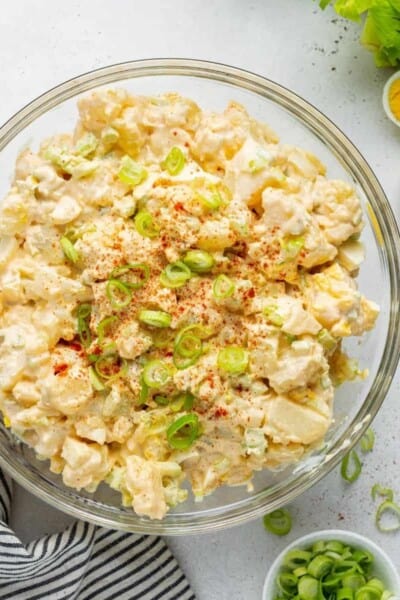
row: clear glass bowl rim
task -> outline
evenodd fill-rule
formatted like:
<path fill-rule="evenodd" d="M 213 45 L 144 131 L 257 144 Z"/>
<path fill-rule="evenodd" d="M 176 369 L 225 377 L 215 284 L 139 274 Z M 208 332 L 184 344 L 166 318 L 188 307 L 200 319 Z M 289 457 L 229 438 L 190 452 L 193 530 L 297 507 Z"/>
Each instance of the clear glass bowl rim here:
<path fill-rule="evenodd" d="M 0 152 L 21 131 L 34 120 L 67 99 L 94 88 L 133 78 L 155 76 L 181 76 L 203 78 L 229 84 L 254 93 L 274 102 L 297 118 L 324 142 L 346 168 L 361 184 L 372 211 L 376 237 L 384 240 L 383 251 L 386 259 L 391 296 L 388 332 L 378 372 L 360 409 L 350 425 L 342 434 L 323 462 L 317 468 L 302 474 L 294 481 L 271 494 L 268 488 L 233 505 L 219 507 L 200 514 L 168 514 L 163 521 L 152 521 L 129 512 L 121 511 L 66 492 L 22 465 L 0 443 L 0 465 L 23 487 L 44 501 L 73 516 L 104 527 L 148 534 L 181 535 L 212 531 L 243 523 L 287 504 L 330 472 L 363 435 L 380 408 L 388 391 L 397 366 L 400 353 L 400 317 L 399 308 L 400 236 L 395 217 L 383 190 L 367 162 L 345 134 L 315 107 L 291 91 L 266 78 L 245 70 L 214 62 L 180 58 L 154 58 L 120 63 L 97 69 L 78 76 L 58 85 L 35 99 L 10 118 L 0 129 Z"/>

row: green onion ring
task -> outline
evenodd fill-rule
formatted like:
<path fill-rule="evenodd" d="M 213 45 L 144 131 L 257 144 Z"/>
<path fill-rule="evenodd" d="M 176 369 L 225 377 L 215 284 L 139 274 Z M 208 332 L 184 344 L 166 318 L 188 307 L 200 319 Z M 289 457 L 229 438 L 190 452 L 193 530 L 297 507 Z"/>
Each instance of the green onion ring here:
<path fill-rule="evenodd" d="M 67 259 L 71 261 L 72 263 L 76 264 L 78 261 L 80 257 L 79 253 L 76 249 L 73 243 L 66 236 L 62 236 L 60 240 L 60 244 L 63 252 Z"/>
<path fill-rule="evenodd" d="M 138 318 L 140 322 L 146 325 L 158 328 L 165 328 L 170 326 L 172 319 L 171 315 L 165 311 L 157 310 L 141 310 L 139 313 Z"/>
<path fill-rule="evenodd" d="M 220 274 L 214 281 L 212 291 L 213 289 L 213 296 L 218 300 L 225 299 L 233 295 L 235 290 L 235 286 L 232 280 L 228 276 L 224 274 Z"/>
<path fill-rule="evenodd" d="M 132 292 L 129 287 L 118 279 L 109 279 L 106 286 L 106 294 L 113 308 L 117 310 L 121 310 L 129 305 L 131 301 L 132 297 Z M 118 299 L 117 293 L 122 298 Z"/>
<path fill-rule="evenodd" d="M 249 359 L 249 355 L 248 351 L 241 347 L 237 346 L 227 346 L 219 351 L 217 359 L 217 364 L 220 369 L 231 375 L 238 375 L 243 373 L 247 370 Z"/>
<path fill-rule="evenodd" d="M 129 263 L 117 267 L 112 271 L 110 275 L 110 279 L 116 279 L 120 280 L 123 284 L 129 288 L 135 289 L 139 289 L 144 286 L 147 282 L 150 276 L 150 269 L 148 265 L 144 263 Z M 132 281 L 124 279 L 120 279 L 122 275 L 132 274 L 132 272 L 137 272 L 137 281 Z"/>
<path fill-rule="evenodd" d="M 154 238 L 158 236 L 160 230 L 154 223 L 153 216 L 149 212 L 145 211 L 140 211 L 134 216 L 134 221 L 135 227 L 139 234 L 143 236 L 143 237 Z"/>
<path fill-rule="evenodd" d="M 185 165 L 186 161 L 185 155 L 179 147 L 175 146 L 169 151 L 169 153 L 161 164 L 162 168 L 167 170 L 170 175 L 174 176 L 179 174 L 183 169 Z"/>
<path fill-rule="evenodd" d="M 171 448 L 179 450 L 183 450 L 187 449 L 192 445 L 199 435 L 199 423 L 198 416 L 194 412 L 180 417 L 169 426 L 167 430 L 167 441 Z"/>
<path fill-rule="evenodd" d="M 361 473 L 362 469 L 362 464 L 358 455 L 355 450 L 351 450 L 344 458 L 341 465 L 341 475 L 344 480 L 349 483 L 355 482 L 359 477 Z M 350 471 L 350 464 L 351 463 L 352 468 Z"/>
<path fill-rule="evenodd" d="M 143 369 L 142 377 L 145 384 L 150 388 L 159 388 L 165 386 L 170 380 L 172 375 L 170 366 L 163 361 L 157 359 L 147 362 Z"/>
<path fill-rule="evenodd" d="M 192 273 L 189 268 L 181 261 L 176 261 L 176 262 L 169 264 L 162 272 L 160 276 L 160 281 L 163 286 L 169 288 L 178 288 L 183 286 L 187 281 L 191 279 Z"/>
<path fill-rule="evenodd" d="M 290 513 L 287 509 L 283 508 L 282 509 L 278 509 L 264 516 L 263 519 L 264 526 L 266 530 L 276 535 L 281 536 L 287 535 L 290 531 L 292 527 L 292 519 Z"/>

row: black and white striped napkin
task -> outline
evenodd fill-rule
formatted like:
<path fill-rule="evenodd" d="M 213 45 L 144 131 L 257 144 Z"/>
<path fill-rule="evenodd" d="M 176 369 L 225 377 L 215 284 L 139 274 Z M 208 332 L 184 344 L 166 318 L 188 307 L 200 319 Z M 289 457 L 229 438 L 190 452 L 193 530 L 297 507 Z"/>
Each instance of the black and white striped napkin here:
<path fill-rule="evenodd" d="M 139 535 L 104 529 L 81 521 L 76 522 L 62 532 L 46 536 L 24 546 L 8 525 L 12 493 L 11 480 L 0 471 L 0 596 L 1 600 L 157 600 L 196 600 L 186 578 L 164 541 L 159 537 Z"/>

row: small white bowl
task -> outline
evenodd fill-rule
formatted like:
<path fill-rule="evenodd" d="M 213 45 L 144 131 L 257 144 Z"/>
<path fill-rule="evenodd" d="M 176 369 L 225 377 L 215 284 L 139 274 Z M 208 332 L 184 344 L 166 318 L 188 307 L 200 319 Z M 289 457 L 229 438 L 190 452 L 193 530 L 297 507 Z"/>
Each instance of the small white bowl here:
<path fill-rule="evenodd" d="M 268 571 L 263 590 L 262 600 L 273 600 L 278 591 L 276 584 L 276 579 L 282 565 L 283 559 L 287 552 L 293 549 L 305 548 L 320 540 L 336 540 L 344 542 L 349 545 L 357 548 L 364 549 L 372 553 L 374 557 L 374 574 L 382 580 L 386 586 L 394 595 L 390 600 L 400 600 L 400 576 L 395 566 L 389 557 L 378 545 L 362 535 L 353 532 L 340 530 L 325 530 L 321 531 L 317 531 L 299 538 L 286 547 L 278 556 Z"/>
<path fill-rule="evenodd" d="M 392 83 L 396 80 L 400 79 L 400 71 L 395 72 L 388 80 L 385 85 L 383 91 L 383 95 L 382 99 L 385 112 L 389 119 L 398 126 L 400 126 L 400 120 L 395 117 L 391 110 L 389 103 L 389 90 Z"/>

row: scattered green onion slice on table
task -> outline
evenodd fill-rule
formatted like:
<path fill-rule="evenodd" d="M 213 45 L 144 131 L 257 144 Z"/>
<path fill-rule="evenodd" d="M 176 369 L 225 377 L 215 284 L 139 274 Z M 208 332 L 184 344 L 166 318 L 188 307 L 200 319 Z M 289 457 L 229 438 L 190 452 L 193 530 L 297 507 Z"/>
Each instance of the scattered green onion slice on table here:
<path fill-rule="evenodd" d="M 392 501 L 390 500 L 384 500 L 379 506 L 376 513 L 375 520 L 376 525 L 379 530 L 384 533 L 392 532 L 400 530 L 400 506 Z M 386 517 L 390 517 L 390 516 L 394 518 L 394 525 L 384 525 L 382 521 Z"/>
<path fill-rule="evenodd" d="M 142 166 L 128 156 L 126 155 L 121 158 L 121 165 L 118 174 L 119 179 L 124 183 L 131 186 L 136 186 L 143 182 L 147 177 L 147 170 Z"/>
<path fill-rule="evenodd" d="M 92 338 L 89 323 L 91 312 L 91 305 L 86 303 L 79 305 L 77 313 L 78 327 L 78 332 L 81 342 L 83 346 L 89 346 L 92 340 Z"/>
<path fill-rule="evenodd" d="M 115 316 L 114 315 L 106 317 L 100 321 L 97 327 L 97 331 L 98 343 L 102 344 L 103 341 L 107 334 L 107 330 L 119 319 Z"/>
<path fill-rule="evenodd" d="M 139 313 L 138 318 L 140 322 L 146 325 L 159 328 L 165 328 L 170 326 L 172 319 L 171 315 L 165 311 L 157 310 L 141 310 Z"/>
<path fill-rule="evenodd" d="M 169 264 L 162 272 L 160 276 L 160 281 L 163 286 L 169 288 L 178 288 L 183 286 L 192 277 L 192 273 L 188 266 L 181 261 L 176 261 L 176 262 Z"/>
<path fill-rule="evenodd" d="M 375 443 L 375 436 L 374 432 L 370 427 L 366 432 L 361 439 L 360 444 L 361 449 L 364 453 L 372 451 L 373 448 Z"/>
<path fill-rule="evenodd" d="M 157 237 L 160 231 L 158 226 L 154 222 L 153 216 L 149 212 L 145 211 L 140 211 L 134 216 L 134 221 L 135 227 L 139 234 L 144 237 L 153 238 Z"/>
<path fill-rule="evenodd" d="M 185 155 L 179 147 L 175 146 L 169 151 L 169 153 L 161 164 L 162 168 L 167 170 L 170 175 L 174 176 L 179 174 L 183 169 L 185 165 L 186 161 Z"/>
<path fill-rule="evenodd" d="M 217 359 L 217 363 L 219 368 L 232 375 L 237 375 L 243 373 L 247 370 L 249 358 L 249 354 L 247 350 L 238 346 L 227 346 L 219 351 Z"/>
<path fill-rule="evenodd" d="M 139 289 L 145 285 L 150 276 L 150 270 L 149 266 L 143 263 L 129 263 L 115 268 L 110 275 L 110 279 L 118 279 L 129 288 L 134 289 Z"/>
<path fill-rule="evenodd" d="M 150 388 L 159 388 L 164 386 L 170 381 L 171 377 L 171 369 L 169 365 L 163 361 L 156 359 L 157 360 L 152 360 L 147 363 L 146 364 L 143 369 L 142 376 L 144 383 Z"/>
<path fill-rule="evenodd" d="M 217 300 L 221 300 L 232 296 L 235 290 L 235 286 L 231 278 L 224 274 L 220 274 L 214 281 L 213 286 L 213 295 Z"/>
<path fill-rule="evenodd" d="M 355 450 L 351 450 L 343 459 L 341 465 L 341 475 L 344 480 L 349 483 L 352 483 L 356 481 L 360 475 L 362 470 L 362 464 L 358 455 Z"/>
<path fill-rule="evenodd" d="M 132 292 L 130 288 L 124 283 L 118 279 L 109 279 L 106 285 L 106 294 L 113 308 L 117 310 L 121 310 L 129 305 L 131 301 L 132 297 Z"/>
<path fill-rule="evenodd" d="M 371 495 L 373 500 L 377 500 L 376 499 L 377 496 L 381 496 L 390 501 L 393 501 L 394 497 L 394 493 L 392 489 L 384 487 L 379 484 L 374 484 L 374 485 L 371 490 Z"/>
<path fill-rule="evenodd" d="M 184 263 L 192 272 L 197 273 L 204 273 L 208 272 L 214 267 L 215 261 L 212 255 L 207 252 L 203 250 L 189 250 L 182 259 Z"/>
<path fill-rule="evenodd" d="M 180 450 L 184 450 L 188 448 L 192 445 L 199 435 L 199 422 L 198 417 L 194 412 L 180 417 L 169 426 L 167 430 L 167 440 L 171 448 Z"/>
<path fill-rule="evenodd" d="M 388 600 L 392 596 L 381 580 L 371 574 L 373 563 L 373 556 L 366 550 L 349 546 L 335 540 L 327 541 L 321 540 L 313 543 L 311 547 L 297 548 L 288 551 L 282 562 L 281 569 L 276 578 L 276 586 L 277 594 L 273 600 Z"/>
<path fill-rule="evenodd" d="M 292 519 L 290 513 L 287 509 L 283 508 L 284 509 L 278 509 L 268 514 L 263 517 L 263 521 L 265 529 L 272 533 L 276 535 L 281 536 L 287 535 L 290 531 L 292 527 Z"/>
<path fill-rule="evenodd" d="M 73 243 L 66 236 L 62 236 L 64 237 L 61 237 L 60 242 L 61 247 L 64 254 L 68 260 L 75 264 L 77 263 L 80 257 L 79 253 L 76 249 Z"/>

